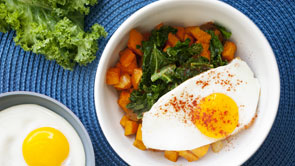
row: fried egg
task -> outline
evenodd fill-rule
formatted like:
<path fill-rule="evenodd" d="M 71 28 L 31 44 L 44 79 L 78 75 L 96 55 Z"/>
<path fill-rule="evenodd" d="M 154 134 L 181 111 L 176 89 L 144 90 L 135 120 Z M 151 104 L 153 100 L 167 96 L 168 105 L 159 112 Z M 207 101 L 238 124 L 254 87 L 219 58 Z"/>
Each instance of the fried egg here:
<path fill-rule="evenodd" d="M 81 142 L 80 138 L 73 127 L 64 119 L 50 110 L 41 106 L 32 104 L 23 104 L 21 105 L 13 106 L 1 111 L 0 112 L 0 132 L 1 130 L 0 139 L 0 165 L 3 166 L 58 166 L 78 166 L 85 165 L 85 154 L 82 142 Z"/>
<path fill-rule="evenodd" d="M 148 148 L 163 150 L 173 150 L 177 151 L 184 150 L 191 150 L 217 141 L 238 133 L 252 124 L 256 117 L 256 111 L 260 93 L 260 85 L 247 63 L 237 58 L 227 65 L 215 68 L 194 77 L 184 82 L 160 98 L 148 112 L 144 113 L 142 121 L 142 138 L 144 145 Z"/>

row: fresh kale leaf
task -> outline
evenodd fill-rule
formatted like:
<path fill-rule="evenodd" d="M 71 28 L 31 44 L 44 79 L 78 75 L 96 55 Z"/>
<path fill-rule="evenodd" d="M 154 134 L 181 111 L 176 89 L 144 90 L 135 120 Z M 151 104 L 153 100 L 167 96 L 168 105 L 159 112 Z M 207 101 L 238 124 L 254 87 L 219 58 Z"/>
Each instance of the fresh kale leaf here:
<path fill-rule="evenodd" d="M 166 84 L 167 83 L 173 82 L 173 77 L 172 79 L 174 72 L 175 68 L 176 70 L 176 65 L 174 64 L 170 65 L 168 65 L 164 67 L 158 72 L 153 74 L 151 77 L 152 82 L 154 82 L 159 79 L 163 80 Z"/>
<path fill-rule="evenodd" d="M 210 31 L 206 31 L 211 35 L 210 47 L 209 48 L 211 54 L 210 59 L 210 60 L 214 67 L 222 66 L 227 64 L 227 61 L 222 59 L 221 55 L 223 51 L 223 46 L 221 41 L 219 40 L 217 35 L 215 35 L 214 31 L 208 30 Z"/>
<path fill-rule="evenodd" d="M 229 31 L 224 27 L 223 26 L 216 23 L 213 24 L 218 28 L 216 29 L 219 29 L 224 38 L 224 39 L 228 40 L 231 36 L 232 33 Z"/>
<path fill-rule="evenodd" d="M 197 44 L 195 43 L 190 46 L 189 47 L 190 39 L 188 39 L 183 42 L 179 42 L 174 46 L 176 47 L 171 47 L 167 49 L 167 54 L 170 60 L 171 60 L 174 62 L 181 64 L 185 63 L 188 59 L 195 55 L 199 55 L 203 49 L 201 44 Z"/>

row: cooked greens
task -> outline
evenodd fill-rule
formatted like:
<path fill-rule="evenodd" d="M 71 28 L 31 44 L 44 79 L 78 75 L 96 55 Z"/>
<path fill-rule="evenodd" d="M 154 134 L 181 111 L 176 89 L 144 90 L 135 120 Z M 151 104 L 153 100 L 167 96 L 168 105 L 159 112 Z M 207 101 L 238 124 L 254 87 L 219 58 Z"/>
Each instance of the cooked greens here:
<path fill-rule="evenodd" d="M 51 1 L 43 0 L 0 0 L 0 31 L 5 33 L 10 30 L 16 30 L 16 35 L 14 38 L 15 43 L 27 51 L 31 51 L 37 54 L 42 54 L 49 60 L 54 60 L 64 68 L 72 70 L 76 64 L 85 65 L 93 61 L 96 57 L 95 55 L 98 48 L 97 40 L 101 37 L 107 35 L 103 27 L 95 23 L 91 28 L 91 32 L 84 32 L 84 14 L 89 14 L 89 7 L 86 5 L 93 5 L 98 1 L 94 0 L 75 0 L 67 1 L 49 0 Z"/>
<path fill-rule="evenodd" d="M 126 106 L 139 116 L 137 118 L 142 118 L 143 113 L 149 110 L 152 106 L 160 97 L 174 88 L 186 80 L 194 76 L 212 68 L 227 64 L 227 62 L 220 57 L 223 50 L 223 45 L 213 31 L 207 31 L 211 36 L 210 47 L 211 57 L 211 61 L 199 55 L 203 49 L 201 44 L 195 44 L 190 45 L 190 39 L 188 39 L 183 42 L 179 42 L 173 47 L 168 48 L 166 52 L 162 51 L 168 38 L 168 34 L 171 33 L 175 34 L 178 31 L 170 26 L 164 26 L 157 30 L 152 30 L 151 35 L 148 41 L 142 41 L 143 61 L 142 67 L 143 73 L 138 90 L 133 90 L 130 97 L 130 103 Z"/>

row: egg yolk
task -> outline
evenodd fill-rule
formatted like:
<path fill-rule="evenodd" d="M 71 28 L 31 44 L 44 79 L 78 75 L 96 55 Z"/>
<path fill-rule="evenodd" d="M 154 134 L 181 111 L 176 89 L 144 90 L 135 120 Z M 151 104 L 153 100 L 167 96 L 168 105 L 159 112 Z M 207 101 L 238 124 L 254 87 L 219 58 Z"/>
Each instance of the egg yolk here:
<path fill-rule="evenodd" d="M 196 126 L 200 131 L 200 132 L 209 137 L 214 138 L 223 138 L 231 134 L 237 126 L 238 125 L 239 117 L 238 107 L 234 100 L 228 96 L 224 94 L 220 93 L 214 93 L 202 99 L 194 111 L 194 123 Z"/>
<path fill-rule="evenodd" d="M 29 166 L 61 166 L 62 162 L 66 159 L 69 153 L 69 144 L 66 138 L 59 130 L 49 127 L 43 127 L 34 130 L 28 134 L 23 143 L 22 150 L 24 159 Z"/>

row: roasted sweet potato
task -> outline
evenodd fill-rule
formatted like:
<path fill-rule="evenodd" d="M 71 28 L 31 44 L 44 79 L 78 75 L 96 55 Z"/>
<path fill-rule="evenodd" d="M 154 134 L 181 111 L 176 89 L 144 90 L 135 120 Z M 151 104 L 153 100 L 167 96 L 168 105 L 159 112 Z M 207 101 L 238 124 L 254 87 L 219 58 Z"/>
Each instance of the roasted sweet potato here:
<path fill-rule="evenodd" d="M 126 122 L 128 119 L 126 115 L 125 115 L 121 118 L 120 123 L 122 127 L 125 127 Z"/>
<path fill-rule="evenodd" d="M 218 153 L 221 149 L 222 151 L 223 145 L 223 141 L 221 140 L 216 142 L 215 142 L 211 144 L 211 148 L 213 152 Z"/>
<path fill-rule="evenodd" d="M 230 41 L 226 41 L 224 45 L 224 49 L 222 53 L 222 57 L 227 60 L 230 61 L 234 59 L 235 53 L 237 48 L 235 44 L 236 43 L 234 43 Z"/>
<path fill-rule="evenodd" d="M 142 69 L 140 68 L 135 68 L 133 71 L 131 79 L 132 83 L 134 89 L 138 89 L 138 86 L 140 82 L 140 80 L 142 76 Z"/>
<path fill-rule="evenodd" d="M 208 150 L 210 146 L 211 145 L 207 145 L 191 150 L 193 154 L 197 156 L 199 158 L 203 157 L 208 151 Z"/>
<path fill-rule="evenodd" d="M 199 43 L 202 45 L 203 49 L 200 55 L 208 59 L 209 61 L 210 59 L 210 54 L 209 47 L 210 47 L 209 43 Z"/>
<path fill-rule="evenodd" d="M 143 38 L 143 35 L 141 33 L 134 29 L 132 29 L 129 34 L 128 47 L 130 49 L 138 55 L 142 56 L 143 54 L 143 52 L 137 47 L 140 46 L 142 45 Z"/>
<path fill-rule="evenodd" d="M 134 112 L 133 114 L 133 111 L 128 109 L 127 106 L 130 102 L 129 98 L 130 96 L 131 91 L 129 90 L 124 90 L 122 91 L 121 91 L 118 101 L 119 106 L 123 109 L 126 114 L 124 115 L 129 119 L 134 121 L 138 121 L 137 116 Z"/>
<path fill-rule="evenodd" d="M 177 29 L 177 31 L 176 36 L 182 41 L 184 41 L 185 29 L 182 27 L 181 27 L 175 26 L 177 27 L 173 27 Z"/>
<path fill-rule="evenodd" d="M 190 162 L 198 160 L 199 158 L 192 153 L 193 152 L 187 151 L 179 151 L 179 156 L 181 156 L 185 158 L 186 160 Z"/>
<path fill-rule="evenodd" d="M 129 66 L 125 67 L 119 62 L 116 64 L 116 67 L 120 68 L 122 74 L 123 73 L 127 73 L 131 75 L 132 74 L 134 69 L 137 68 L 137 62 L 135 57 L 132 62 Z"/>
<path fill-rule="evenodd" d="M 114 85 L 119 83 L 120 79 L 120 68 L 116 67 L 117 68 L 112 68 L 108 69 L 106 76 L 106 83 L 110 85 Z"/>
<path fill-rule="evenodd" d="M 128 67 L 133 61 L 136 57 L 136 55 L 128 48 L 125 49 L 119 53 L 120 57 L 120 65 L 121 63 L 123 67 Z"/>
<path fill-rule="evenodd" d="M 136 133 L 138 127 L 138 123 L 136 121 L 128 120 L 125 122 L 125 134 L 126 136 L 131 135 Z"/>
<path fill-rule="evenodd" d="M 166 158 L 171 161 L 176 162 L 178 159 L 178 152 L 176 151 L 165 151 L 164 154 L 165 158 Z"/>
<path fill-rule="evenodd" d="M 129 89 L 131 86 L 131 78 L 129 74 L 127 73 L 125 73 L 121 75 L 120 78 L 119 83 L 114 85 L 115 88 L 119 90 Z"/>
<path fill-rule="evenodd" d="M 211 35 L 206 32 L 202 30 L 198 27 L 193 27 L 195 28 L 192 28 L 190 32 L 195 39 L 200 43 L 204 43 L 209 44 L 211 39 Z"/>
<path fill-rule="evenodd" d="M 127 104 L 131 103 L 130 102 L 129 97 L 130 99 L 130 92 L 127 90 L 123 90 L 125 91 L 121 91 L 118 101 L 119 106 L 126 112 L 127 112 L 127 107 L 126 109 Z"/>
<path fill-rule="evenodd" d="M 179 40 L 177 36 L 172 33 L 169 33 L 168 36 L 168 42 L 173 48 L 179 41 Z"/>
<path fill-rule="evenodd" d="M 135 140 L 133 144 L 134 146 L 141 150 L 146 150 L 146 146 L 144 145 L 142 141 L 136 140 Z"/>
<path fill-rule="evenodd" d="M 136 140 L 141 141 L 142 141 L 142 131 L 141 130 L 142 124 L 139 124 L 136 134 Z"/>

